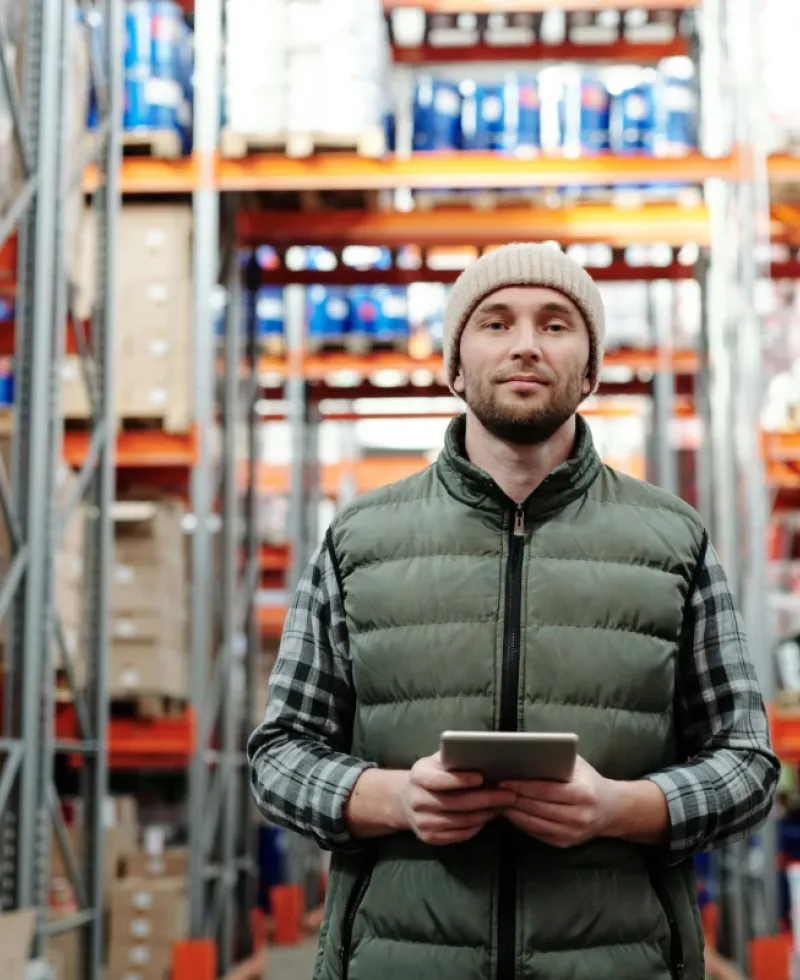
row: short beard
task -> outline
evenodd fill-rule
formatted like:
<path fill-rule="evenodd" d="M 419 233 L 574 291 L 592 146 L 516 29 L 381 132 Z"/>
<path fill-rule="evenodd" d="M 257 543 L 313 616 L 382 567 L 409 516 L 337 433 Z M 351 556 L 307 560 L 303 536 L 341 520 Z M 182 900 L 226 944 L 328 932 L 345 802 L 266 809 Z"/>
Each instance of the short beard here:
<path fill-rule="evenodd" d="M 551 399 L 548 405 L 526 411 L 523 403 L 515 410 L 503 405 L 494 395 L 494 389 L 490 382 L 482 384 L 480 380 L 464 376 L 466 404 L 484 428 L 496 438 L 508 443 L 521 446 L 537 445 L 548 441 L 577 411 L 584 398 L 583 389 L 584 376 L 580 375 L 569 378 L 551 390 Z"/>

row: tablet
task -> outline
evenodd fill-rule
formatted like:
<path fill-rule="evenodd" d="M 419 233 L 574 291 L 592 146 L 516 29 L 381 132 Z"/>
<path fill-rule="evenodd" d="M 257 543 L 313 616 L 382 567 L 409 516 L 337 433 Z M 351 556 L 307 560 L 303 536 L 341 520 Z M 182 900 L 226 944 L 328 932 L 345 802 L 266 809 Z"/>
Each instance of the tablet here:
<path fill-rule="evenodd" d="M 453 771 L 469 771 L 482 773 L 486 782 L 494 784 L 504 780 L 546 780 L 567 782 L 571 779 L 577 755 L 578 735 L 570 733 L 446 731 L 441 734 L 440 755 L 443 768 Z"/>

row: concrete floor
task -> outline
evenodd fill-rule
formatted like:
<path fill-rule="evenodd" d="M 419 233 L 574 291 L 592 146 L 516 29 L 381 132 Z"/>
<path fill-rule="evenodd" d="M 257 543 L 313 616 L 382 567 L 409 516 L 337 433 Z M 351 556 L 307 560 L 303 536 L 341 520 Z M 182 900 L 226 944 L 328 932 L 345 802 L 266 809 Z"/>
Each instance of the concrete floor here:
<path fill-rule="evenodd" d="M 299 946 L 293 947 L 272 946 L 269 950 L 264 980 L 312 980 L 318 945 L 316 938 Z"/>

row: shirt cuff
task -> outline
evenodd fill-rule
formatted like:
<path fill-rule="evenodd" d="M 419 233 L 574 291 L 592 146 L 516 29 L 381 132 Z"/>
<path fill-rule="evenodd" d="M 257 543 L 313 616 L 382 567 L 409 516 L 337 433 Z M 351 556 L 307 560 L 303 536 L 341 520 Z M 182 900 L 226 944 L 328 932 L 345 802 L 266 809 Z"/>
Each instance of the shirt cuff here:
<path fill-rule="evenodd" d="M 668 841 L 665 846 L 666 860 L 669 865 L 676 865 L 680 864 L 706 848 L 706 833 L 707 829 L 706 808 L 700 801 L 698 795 L 698 787 L 692 785 L 692 779 L 685 769 L 680 773 L 668 770 L 649 775 L 645 778 L 659 787 L 666 799 L 668 811 Z M 703 795 L 703 804 L 707 801 Z"/>
<path fill-rule="evenodd" d="M 353 837 L 348 829 L 344 811 L 357 781 L 368 769 L 377 768 L 375 763 L 359 760 L 342 764 L 342 771 L 337 780 L 336 790 L 331 805 L 331 814 L 334 831 L 324 839 L 317 839 L 320 846 L 326 850 L 353 853 L 366 849 L 371 843 L 368 839 Z"/>

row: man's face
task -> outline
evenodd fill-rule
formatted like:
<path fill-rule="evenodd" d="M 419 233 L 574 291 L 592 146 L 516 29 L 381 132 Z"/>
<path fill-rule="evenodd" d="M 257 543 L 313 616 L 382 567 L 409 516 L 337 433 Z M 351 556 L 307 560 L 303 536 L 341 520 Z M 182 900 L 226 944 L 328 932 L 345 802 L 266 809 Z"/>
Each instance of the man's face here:
<path fill-rule="evenodd" d="M 592 386 L 587 375 L 590 352 L 589 332 L 582 314 L 571 300 L 557 291 L 542 287 L 506 287 L 484 298 L 469 318 L 461 337 L 459 367 L 454 386 L 472 412 L 489 432 L 505 441 L 521 445 L 533 445 L 547 440 L 574 414 Z"/>

